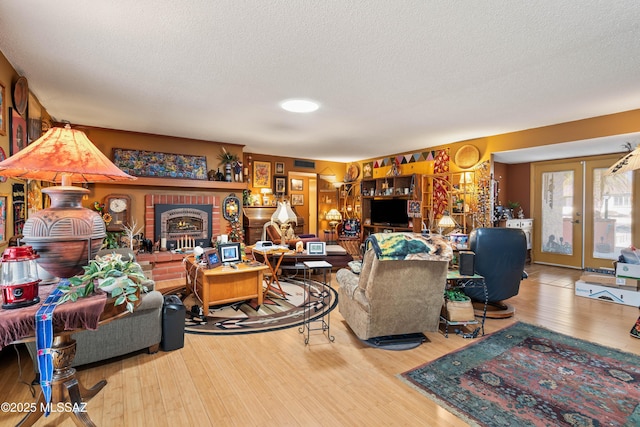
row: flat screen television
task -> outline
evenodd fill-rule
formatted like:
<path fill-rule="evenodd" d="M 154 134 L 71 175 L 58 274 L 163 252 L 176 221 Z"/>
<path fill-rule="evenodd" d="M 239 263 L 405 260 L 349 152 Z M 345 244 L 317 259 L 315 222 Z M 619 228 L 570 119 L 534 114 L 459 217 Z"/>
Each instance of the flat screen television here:
<path fill-rule="evenodd" d="M 407 199 L 373 199 L 371 202 L 371 223 L 374 225 L 384 225 L 400 227 L 408 227 L 409 220 L 407 212 Z"/>

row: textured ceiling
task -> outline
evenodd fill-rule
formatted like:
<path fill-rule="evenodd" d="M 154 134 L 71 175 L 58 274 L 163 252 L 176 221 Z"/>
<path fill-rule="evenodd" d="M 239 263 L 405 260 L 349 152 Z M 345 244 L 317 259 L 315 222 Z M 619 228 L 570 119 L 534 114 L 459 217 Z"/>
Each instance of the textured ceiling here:
<path fill-rule="evenodd" d="M 503 1 L 459 2 L 420 0 L 290 1 L 139 0 L 135 1 L 0 0 L 0 48 L 14 68 L 29 79 L 30 88 L 55 119 L 86 125 L 241 144 L 246 151 L 307 158 L 347 161 L 421 149 L 441 144 L 640 108 L 640 8 L 636 0 L 603 1 Z M 323 105 L 316 113 L 304 115 L 288 113 L 277 107 L 281 100 L 294 97 L 314 98 Z"/>

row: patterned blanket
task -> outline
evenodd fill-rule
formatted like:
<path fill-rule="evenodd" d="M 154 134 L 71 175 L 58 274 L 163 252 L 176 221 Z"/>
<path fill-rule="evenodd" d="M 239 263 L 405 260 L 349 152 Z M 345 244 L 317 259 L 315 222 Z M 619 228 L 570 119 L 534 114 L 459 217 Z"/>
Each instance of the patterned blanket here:
<path fill-rule="evenodd" d="M 411 259 L 442 260 L 451 261 L 453 252 L 448 242 L 439 235 L 433 235 L 425 236 L 416 233 L 402 232 L 395 233 L 378 233 L 370 235 L 365 242 L 365 249 L 371 247 L 379 260 L 407 260 Z"/>

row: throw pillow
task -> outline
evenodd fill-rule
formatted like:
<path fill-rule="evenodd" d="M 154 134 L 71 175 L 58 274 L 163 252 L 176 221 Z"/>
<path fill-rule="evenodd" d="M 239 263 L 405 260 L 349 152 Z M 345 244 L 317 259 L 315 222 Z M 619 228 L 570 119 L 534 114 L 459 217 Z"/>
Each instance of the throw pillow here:
<path fill-rule="evenodd" d="M 360 274 L 362 266 L 362 261 L 351 261 L 347 263 L 349 264 L 348 265 L 354 274 Z"/>

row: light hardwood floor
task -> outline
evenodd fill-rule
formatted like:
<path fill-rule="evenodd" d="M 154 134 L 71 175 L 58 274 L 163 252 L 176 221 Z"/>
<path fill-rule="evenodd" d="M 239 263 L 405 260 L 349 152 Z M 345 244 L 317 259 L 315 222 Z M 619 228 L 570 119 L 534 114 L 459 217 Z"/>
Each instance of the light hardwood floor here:
<path fill-rule="evenodd" d="M 86 386 L 91 386 L 101 379 L 107 379 L 108 385 L 88 403 L 89 415 L 98 426 L 211 426 L 356 426 L 389 425 L 418 426 L 462 426 L 466 424 L 399 380 L 397 375 L 474 342 L 455 335 L 446 338 L 440 333 L 426 333 L 430 341 L 412 350 L 396 352 L 370 348 L 354 337 L 336 308 L 331 317 L 331 330 L 336 342 L 331 343 L 322 335 L 312 333 L 310 345 L 305 346 L 297 328 L 252 335 L 224 337 L 186 334 L 184 349 L 150 355 L 143 353 L 79 370 L 78 378 Z M 638 308 L 582 298 L 574 296 L 573 284 L 580 273 L 571 269 L 534 265 L 526 267 L 530 277 L 522 283 L 519 295 L 509 300 L 516 308 L 515 319 L 487 320 L 486 330 L 489 334 L 518 320 L 540 325 L 556 331 L 640 355 L 640 340 L 629 337 L 629 331 L 639 314 Z M 18 381 L 18 364 L 14 349 L 10 347 L 0 352 L 0 402 L 32 402 L 27 386 Z M 38 426 L 73 426 L 72 420 L 58 414 L 39 421 Z M 23 377 L 27 382 L 33 379 L 31 362 L 23 348 L 21 354 Z M 0 413 L 0 425 L 14 425 L 21 417 L 17 414 Z"/>

